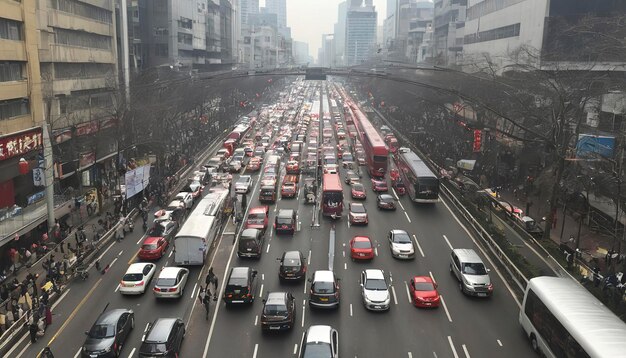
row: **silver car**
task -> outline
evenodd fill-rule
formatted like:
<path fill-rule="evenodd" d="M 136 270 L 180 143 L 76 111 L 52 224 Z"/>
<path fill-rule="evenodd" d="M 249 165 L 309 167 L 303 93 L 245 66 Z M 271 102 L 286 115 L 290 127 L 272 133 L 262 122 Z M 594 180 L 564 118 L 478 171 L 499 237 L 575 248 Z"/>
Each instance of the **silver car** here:
<path fill-rule="evenodd" d="M 480 297 L 490 297 L 493 293 L 493 285 L 488 274 L 489 270 L 485 266 L 481 259 L 473 249 L 454 249 L 451 253 L 450 271 L 454 274 L 458 281 L 460 291 L 465 294 Z"/>
<path fill-rule="evenodd" d="M 248 175 L 241 175 L 236 181 L 234 187 L 235 185 L 235 192 L 238 193 L 245 194 L 249 192 L 251 184 L 252 184 L 252 177 Z"/>
<path fill-rule="evenodd" d="M 384 311 L 389 309 L 390 305 L 390 294 L 388 285 L 382 270 L 378 269 L 368 269 L 361 272 L 361 292 L 364 305 L 366 309 L 374 311 Z"/>
<path fill-rule="evenodd" d="M 402 230 L 395 229 L 390 231 L 388 235 L 388 239 L 391 251 L 392 256 L 399 259 L 413 259 L 415 256 L 415 249 L 412 241 L 409 235 L 406 231 Z"/>
<path fill-rule="evenodd" d="M 156 298 L 179 298 L 183 296 L 185 286 L 187 282 L 189 274 L 189 269 L 178 267 L 164 267 L 160 272 L 153 290 Z"/>

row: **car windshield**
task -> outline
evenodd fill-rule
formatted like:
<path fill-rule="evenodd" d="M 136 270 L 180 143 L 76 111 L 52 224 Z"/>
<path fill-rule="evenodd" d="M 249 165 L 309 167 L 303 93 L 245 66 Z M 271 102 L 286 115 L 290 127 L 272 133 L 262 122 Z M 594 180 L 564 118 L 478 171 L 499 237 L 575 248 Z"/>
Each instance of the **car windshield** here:
<path fill-rule="evenodd" d="M 129 282 L 141 281 L 143 279 L 143 275 L 140 273 L 128 273 L 123 276 L 122 281 Z"/>
<path fill-rule="evenodd" d="M 330 344 L 322 342 L 315 342 L 313 343 L 308 343 L 304 346 L 303 351 L 302 358 L 324 358 L 331 357 L 332 352 Z"/>
<path fill-rule="evenodd" d="M 355 248 L 363 249 L 370 248 L 371 248 L 371 244 L 370 241 L 354 241 L 353 246 Z"/>
<path fill-rule="evenodd" d="M 301 264 L 299 259 L 295 259 L 285 258 L 283 262 L 283 266 L 288 267 L 299 267 Z"/>
<path fill-rule="evenodd" d="M 463 273 L 470 275 L 483 275 L 487 274 L 485 266 L 481 263 L 467 263 L 463 264 Z"/>
<path fill-rule="evenodd" d="M 174 286 L 176 283 L 176 278 L 159 278 L 156 283 L 156 286 L 164 287 L 165 286 Z"/>
<path fill-rule="evenodd" d="M 393 201 L 393 197 L 392 197 L 388 195 L 381 195 L 380 198 L 381 201 L 384 202 L 391 202 Z"/>
<path fill-rule="evenodd" d="M 393 241 L 396 243 L 403 243 L 401 244 L 407 243 L 411 243 L 411 240 L 408 234 L 403 232 L 399 232 L 401 233 L 395 233 L 393 236 Z"/>
<path fill-rule="evenodd" d="M 250 179 L 251 178 L 245 178 L 241 177 L 237 180 L 236 184 L 240 184 L 245 185 L 249 183 Z"/>
<path fill-rule="evenodd" d="M 435 290 L 434 286 L 432 283 L 428 282 L 415 282 L 414 285 L 415 290 L 418 291 L 431 291 Z"/>
<path fill-rule="evenodd" d="M 264 220 L 265 216 L 265 214 L 263 213 L 250 213 L 248 216 L 248 220 L 250 221 L 255 220 L 253 221 L 260 220 Z"/>
<path fill-rule="evenodd" d="M 142 250 L 153 250 L 157 249 L 157 245 L 156 243 L 153 243 L 149 244 L 143 244 L 142 246 Z"/>
<path fill-rule="evenodd" d="M 351 207 L 351 211 L 354 213 L 366 213 L 365 207 L 362 205 L 352 204 Z"/>
<path fill-rule="evenodd" d="M 311 288 L 313 292 L 318 293 L 330 293 L 334 292 L 334 286 L 333 282 L 323 281 L 318 281 L 313 283 Z"/>
<path fill-rule="evenodd" d="M 369 290 L 379 290 L 384 291 L 382 290 L 387 290 L 386 282 L 384 280 L 380 279 L 370 279 L 366 281 L 365 288 Z"/>
<path fill-rule="evenodd" d="M 115 334 L 115 327 L 114 325 L 96 324 L 94 325 L 93 325 L 88 334 L 90 338 L 102 339 L 103 338 L 113 337 Z"/>
<path fill-rule="evenodd" d="M 266 304 L 264 308 L 264 314 L 268 315 L 277 316 L 279 315 L 282 316 L 287 314 L 287 307 L 283 304 Z"/>

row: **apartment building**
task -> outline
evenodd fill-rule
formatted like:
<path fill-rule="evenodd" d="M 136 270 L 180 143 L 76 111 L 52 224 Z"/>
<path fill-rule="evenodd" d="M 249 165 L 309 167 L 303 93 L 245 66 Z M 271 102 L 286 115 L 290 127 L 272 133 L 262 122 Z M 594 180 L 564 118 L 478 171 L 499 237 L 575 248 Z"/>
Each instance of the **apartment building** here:
<path fill-rule="evenodd" d="M 465 14 L 468 0 L 434 0 L 434 19 L 433 42 L 434 48 L 433 50 L 436 64 L 446 66 L 454 66 L 458 65 L 462 62 L 463 48 L 463 39 L 465 32 Z"/>

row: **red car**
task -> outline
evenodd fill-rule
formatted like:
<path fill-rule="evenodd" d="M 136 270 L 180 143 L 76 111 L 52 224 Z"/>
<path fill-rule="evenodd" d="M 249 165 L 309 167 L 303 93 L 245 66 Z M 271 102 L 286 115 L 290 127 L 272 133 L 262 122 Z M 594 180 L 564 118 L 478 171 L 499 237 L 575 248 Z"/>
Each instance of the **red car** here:
<path fill-rule="evenodd" d="M 352 260 L 369 260 L 373 259 L 375 255 L 373 246 L 371 241 L 369 237 L 363 236 L 355 236 L 350 242 L 350 252 Z"/>
<path fill-rule="evenodd" d="M 359 224 L 368 225 L 368 216 L 367 212 L 363 203 L 357 202 L 353 202 L 349 204 L 349 220 L 352 225 Z"/>
<path fill-rule="evenodd" d="M 351 195 L 353 199 L 366 199 L 366 191 L 364 185 L 360 183 L 352 183 L 351 188 Z"/>
<path fill-rule="evenodd" d="M 254 207 L 250 209 L 247 217 L 245 229 L 257 229 L 265 231 L 268 225 L 269 217 L 269 207 L 266 205 L 262 206 Z"/>
<path fill-rule="evenodd" d="M 417 307 L 438 307 L 440 304 L 440 296 L 437 290 L 437 285 L 430 276 L 415 276 L 410 280 L 409 287 L 410 294 L 413 304 Z"/>
<path fill-rule="evenodd" d="M 138 254 L 138 258 L 142 260 L 157 260 L 161 258 L 165 252 L 168 246 L 168 242 L 162 237 L 147 237 L 143 242 L 140 250 Z"/>
<path fill-rule="evenodd" d="M 300 172 L 299 161 L 293 160 L 294 161 L 289 161 L 286 166 L 286 170 L 287 174 L 299 174 Z"/>
<path fill-rule="evenodd" d="M 246 171 L 251 171 L 249 172 L 261 170 L 260 169 L 261 165 L 261 160 L 256 157 L 252 157 L 254 158 L 251 158 L 246 168 Z"/>
<path fill-rule="evenodd" d="M 372 178 L 371 180 L 373 192 L 386 192 L 388 191 L 388 187 L 387 182 L 385 179 L 376 179 Z"/>
<path fill-rule="evenodd" d="M 284 182 L 281 187 L 281 197 L 286 198 L 292 198 L 296 196 L 297 192 L 297 187 L 295 183 L 291 182 Z"/>

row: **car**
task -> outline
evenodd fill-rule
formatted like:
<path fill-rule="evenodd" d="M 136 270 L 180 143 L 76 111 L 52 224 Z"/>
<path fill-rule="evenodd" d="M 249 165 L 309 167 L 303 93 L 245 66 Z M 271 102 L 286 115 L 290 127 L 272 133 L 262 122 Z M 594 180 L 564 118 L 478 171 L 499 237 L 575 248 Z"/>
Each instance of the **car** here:
<path fill-rule="evenodd" d="M 234 184 L 235 190 L 236 193 L 241 194 L 247 194 L 250 190 L 253 180 L 251 176 L 247 175 L 240 175 L 238 179 L 236 180 Z"/>
<path fill-rule="evenodd" d="M 270 292 L 266 299 L 262 299 L 264 304 L 261 316 L 261 327 L 263 331 L 284 330 L 288 330 L 294 328 L 296 321 L 296 315 L 295 300 L 292 294 L 288 292 Z"/>
<path fill-rule="evenodd" d="M 252 304 L 256 298 L 257 271 L 252 269 L 249 267 L 232 267 L 228 276 L 226 287 L 223 294 L 223 300 L 227 306 L 237 304 Z"/>
<path fill-rule="evenodd" d="M 395 229 L 388 232 L 388 239 L 392 256 L 399 259 L 411 259 L 415 258 L 415 250 L 413 242 L 411 238 L 407 232 L 403 230 Z"/>
<path fill-rule="evenodd" d="M 265 149 L 263 146 L 259 146 L 255 148 L 253 155 L 255 157 L 260 157 L 262 162 L 262 159 L 265 154 Z"/>
<path fill-rule="evenodd" d="M 372 178 L 371 180 L 372 188 L 374 192 L 386 192 L 388 191 L 388 187 L 387 182 L 385 179 L 380 179 Z"/>
<path fill-rule="evenodd" d="M 409 290 L 412 303 L 417 307 L 439 307 L 440 303 L 440 296 L 437 290 L 437 285 L 430 276 L 414 276 L 409 283 Z"/>
<path fill-rule="evenodd" d="M 266 204 L 262 206 L 259 206 L 249 209 L 247 218 L 246 220 L 245 229 L 249 228 L 262 230 L 263 232 L 267 229 L 269 218 L 269 208 Z"/>
<path fill-rule="evenodd" d="M 299 251 L 285 251 L 281 257 L 277 259 L 280 263 L 279 272 L 279 280 L 284 281 L 300 280 L 304 279 L 307 271 L 307 267 L 304 255 Z"/>
<path fill-rule="evenodd" d="M 150 236 L 145 238 L 139 251 L 137 256 L 141 260 L 158 260 L 163 256 L 169 245 L 168 241 L 161 237 Z"/>
<path fill-rule="evenodd" d="M 450 271 L 457 279 L 460 291 L 467 295 L 482 297 L 490 297 L 493 293 L 493 285 L 490 279 L 489 271 L 485 266 L 482 260 L 473 249 L 453 249 L 450 256 Z"/>
<path fill-rule="evenodd" d="M 354 159 L 353 155 L 349 152 L 344 152 L 342 155 L 342 160 L 345 161 L 350 161 L 350 162 L 354 161 Z"/>
<path fill-rule="evenodd" d="M 219 169 L 223 161 L 222 158 L 218 156 L 215 156 L 211 158 L 204 166 L 208 168 L 212 168 Z"/>
<path fill-rule="evenodd" d="M 366 199 L 366 190 L 364 186 L 364 185 L 359 182 L 353 182 L 351 186 L 351 197 L 354 199 Z"/>
<path fill-rule="evenodd" d="M 297 194 L 297 184 L 294 182 L 289 182 L 283 181 L 282 185 L 281 186 L 281 197 L 286 198 L 294 198 Z"/>
<path fill-rule="evenodd" d="M 182 342 L 185 335 L 185 325 L 182 319 L 178 318 L 159 318 L 148 325 L 146 333 L 139 349 L 139 357 L 153 357 L 157 356 L 170 357 L 178 357 L 180 353 Z"/>
<path fill-rule="evenodd" d="M 201 182 L 199 181 L 193 180 L 186 186 L 180 191 L 182 191 L 191 193 L 194 200 L 197 200 L 201 198 L 202 194 L 203 186 Z"/>
<path fill-rule="evenodd" d="M 391 298 L 388 285 L 382 270 L 378 269 L 368 269 L 362 271 L 360 284 L 363 303 L 366 309 L 374 311 L 385 311 L 390 309 L 390 299 Z"/>
<path fill-rule="evenodd" d="M 278 234 L 285 233 L 290 234 L 294 234 L 296 227 L 296 220 L 297 220 L 295 211 L 291 209 L 280 209 L 277 214 L 275 218 L 274 228 L 277 235 Z"/>
<path fill-rule="evenodd" d="M 358 163 L 360 166 L 364 166 L 367 165 L 367 161 L 366 160 L 365 155 L 366 154 L 357 152 L 356 158 Z"/>
<path fill-rule="evenodd" d="M 246 156 L 251 157 L 252 157 L 254 152 L 254 148 L 250 145 L 244 145 L 244 152 Z"/>
<path fill-rule="evenodd" d="M 330 326 L 324 325 L 311 325 L 304 334 L 300 345 L 299 358 L 338 358 L 339 354 L 339 343 L 338 332 Z"/>
<path fill-rule="evenodd" d="M 165 239 L 165 241 L 169 242 L 173 239 L 179 228 L 179 224 L 175 221 L 162 219 L 164 220 L 155 220 L 154 225 L 150 228 L 146 234 L 147 238 L 152 237 Z"/>
<path fill-rule="evenodd" d="M 119 285 L 119 292 L 124 295 L 129 294 L 141 294 L 145 293 L 147 287 L 155 274 L 156 269 L 156 265 L 152 263 L 133 263 L 128 268 Z"/>
<path fill-rule="evenodd" d="M 81 349 L 81 357 L 87 358 L 96 357 L 116 357 L 121 355 L 121 351 L 135 324 L 133 311 L 129 309 L 114 309 L 102 312 L 92 326 L 89 331 L 85 332 L 87 337 Z"/>
<path fill-rule="evenodd" d="M 246 167 L 246 171 L 252 172 L 260 170 L 261 166 L 261 159 L 258 157 L 251 157 L 249 161 L 247 166 Z"/>
<path fill-rule="evenodd" d="M 350 185 L 353 183 L 360 182 L 360 176 L 355 172 L 351 170 L 347 170 L 349 171 L 346 171 L 345 180 L 344 178 L 345 183 Z"/>
<path fill-rule="evenodd" d="M 343 130 L 338 130 L 337 133 L 337 138 L 340 139 L 345 139 L 346 135 L 345 131 L 342 129 Z"/>
<path fill-rule="evenodd" d="M 350 254 L 352 260 L 372 260 L 375 255 L 374 247 L 369 237 L 365 236 L 354 236 L 350 241 Z"/>
<path fill-rule="evenodd" d="M 299 174 L 300 172 L 300 168 L 299 161 L 295 160 L 291 160 L 287 162 L 286 168 L 286 172 L 289 174 Z"/>
<path fill-rule="evenodd" d="M 381 194 L 377 196 L 377 207 L 380 209 L 392 210 L 396 210 L 396 206 L 394 197 L 388 194 Z"/>
<path fill-rule="evenodd" d="M 243 168 L 244 165 L 245 153 L 241 152 L 242 153 L 237 153 L 232 157 L 232 161 L 239 162 Z"/>
<path fill-rule="evenodd" d="M 338 168 L 337 164 L 328 164 L 323 166 L 323 173 L 326 174 L 337 174 L 338 172 Z"/>
<path fill-rule="evenodd" d="M 335 277 L 333 271 L 325 270 L 319 270 L 314 272 L 313 276 L 309 281 L 311 284 L 309 298 L 309 304 L 311 307 L 322 308 L 338 308 L 340 300 L 340 288 L 338 283 L 339 279 Z"/>
<path fill-rule="evenodd" d="M 363 203 L 357 202 L 351 202 L 349 205 L 349 222 L 354 225 L 355 224 L 359 224 L 368 225 L 368 215 L 365 207 Z"/>
<path fill-rule="evenodd" d="M 230 154 L 227 148 L 222 148 L 218 150 L 215 156 L 215 157 L 219 157 L 223 160 L 228 159 L 226 158 L 230 157 Z"/>
<path fill-rule="evenodd" d="M 153 292 L 156 298 L 181 298 L 184 293 L 184 289 L 188 280 L 189 274 L 189 270 L 186 268 L 171 266 L 162 268 L 156 280 L 153 290 Z"/>
<path fill-rule="evenodd" d="M 239 237 L 238 242 L 238 248 L 237 253 L 238 257 L 259 258 L 261 257 L 264 239 L 263 231 L 258 229 L 250 228 L 242 231 Z"/>
<path fill-rule="evenodd" d="M 227 171 L 231 173 L 235 173 L 240 171 L 242 167 L 242 162 L 238 160 L 235 160 L 233 156 L 232 160 L 229 161 L 227 167 Z"/>
<path fill-rule="evenodd" d="M 175 199 L 183 202 L 185 206 L 186 209 L 192 209 L 194 202 L 193 194 L 190 192 L 180 192 L 176 195 Z"/>

